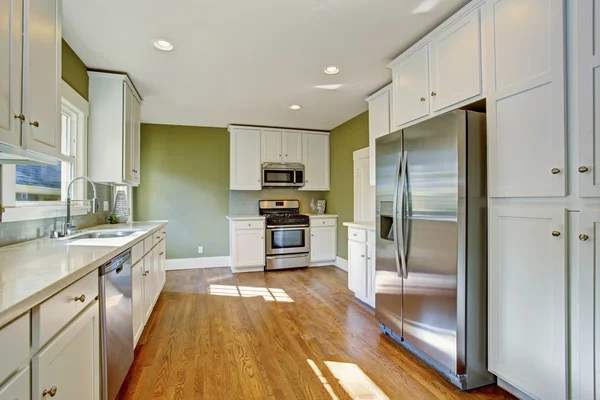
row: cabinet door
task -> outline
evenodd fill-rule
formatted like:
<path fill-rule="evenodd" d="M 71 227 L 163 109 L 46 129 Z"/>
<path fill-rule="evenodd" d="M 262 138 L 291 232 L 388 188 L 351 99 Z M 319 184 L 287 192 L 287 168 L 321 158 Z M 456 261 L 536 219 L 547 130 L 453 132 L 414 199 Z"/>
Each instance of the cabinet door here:
<path fill-rule="evenodd" d="M 432 111 L 436 112 L 482 94 L 482 69 L 480 19 L 480 9 L 478 8 L 459 20 L 439 34 L 430 44 L 430 55 L 431 59 L 430 68 Z"/>
<path fill-rule="evenodd" d="M 595 169 L 600 165 L 600 10 L 600 4 L 598 0 L 581 0 L 577 2 L 579 10 L 578 27 L 578 62 L 579 66 L 578 81 L 579 101 L 577 105 L 577 110 L 579 117 L 579 160 L 577 165 L 579 173 L 579 193 L 581 197 L 600 197 L 600 171 Z"/>
<path fill-rule="evenodd" d="M 166 240 L 163 239 L 159 244 L 160 251 L 159 252 L 159 275 L 160 279 L 159 280 L 160 284 L 159 285 L 161 291 L 166 281 L 166 271 L 165 267 L 166 255 Z"/>
<path fill-rule="evenodd" d="M 371 187 L 376 185 L 375 177 L 376 145 L 375 139 L 390 133 L 391 129 L 390 113 L 391 111 L 391 84 L 387 88 L 374 98 L 369 99 L 369 111 L 368 115 L 369 119 L 369 140 L 370 174 L 369 179 Z"/>
<path fill-rule="evenodd" d="M 394 67 L 392 71 L 393 87 L 393 122 L 396 129 L 405 124 L 425 116 L 429 114 L 429 101 L 428 56 L 428 45 L 425 45 L 400 64 Z"/>
<path fill-rule="evenodd" d="M 311 235 L 310 258 L 312 263 L 321 262 L 332 262 L 336 260 L 337 251 L 336 244 L 336 227 L 322 227 L 320 228 L 311 228 Z"/>
<path fill-rule="evenodd" d="M 230 190 L 261 190 L 261 134 L 260 130 L 252 129 L 232 129 L 230 136 Z"/>
<path fill-rule="evenodd" d="M 7 20 L 0 31 L 0 142 L 16 146 L 21 146 L 21 127 L 22 123 L 19 117 L 21 113 L 22 62 L 22 24 L 23 2 L 19 0 L 0 0 L 0 14 Z"/>
<path fill-rule="evenodd" d="M 153 303 L 156 303 L 162 289 L 163 277 L 161 271 L 161 249 L 162 247 L 160 243 L 154 247 L 152 252 L 153 254 L 153 266 L 152 273 L 153 277 L 154 293 L 154 299 Z"/>
<path fill-rule="evenodd" d="M 140 184 L 140 164 L 141 156 L 140 152 L 141 134 L 141 104 L 134 95 L 133 100 L 133 109 L 132 126 L 133 136 L 132 153 L 132 157 L 133 161 L 132 166 L 134 181 L 136 184 Z"/>
<path fill-rule="evenodd" d="M 234 267 L 241 267 L 260 266 L 265 264 L 265 249 L 264 230 L 251 229 L 249 230 L 234 230 L 233 251 L 234 256 L 232 262 L 233 260 Z"/>
<path fill-rule="evenodd" d="M 355 293 L 355 296 L 361 300 L 365 301 L 367 297 L 367 248 L 366 244 L 353 241 L 348 241 L 348 269 L 349 289 Z"/>
<path fill-rule="evenodd" d="M 565 210 L 561 208 L 514 206 L 492 208 L 490 212 L 489 231 L 489 341 L 489 370 L 512 385 L 534 398 L 557 399 L 566 399 L 567 363 L 566 312 L 567 308 L 566 237 Z"/>
<path fill-rule="evenodd" d="M 354 158 L 354 221 L 371 221 L 375 220 L 375 188 L 369 184 L 370 164 L 370 158 Z"/>
<path fill-rule="evenodd" d="M 275 162 L 277 163 L 282 161 L 282 131 L 261 131 L 261 162 Z"/>
<path fill-rule="evenodd" d="M 376 270 L 375 266 L 376 254 L 376 246 L 375 231 L 368 231 L 367 256 L 367 302 L 371 307 L 375 308 L 376 305 L 375 300 L 375 282 Z"/>
<path fill-rule="evenodd" d="M 135 161 L 134 152 L 135 145 L 134 114 L 134 109 L 136 100 L 129 86 L 124 81 L 123 86 L 123 94 L 124 98 L 123 102 L 124 106 L 123 125 L 123 141 L 124 145 L 123 152 L 123 181 L 130 183 L 135 183 L 135 169 L 134 165 Z"/>
<path fill-rule="evenodd" d="M 282 135 L 282 156 L 283 162 L 288 163 L 302 163 L 303 159 L 302 148 L 302 138 L 303 134 L 298 132 L 284 131 Z"/>
<path fill-rule="evenodd" d="M 6 383 L 0 387 L 0 400 L 31 400 L 31 394 L 30 369 L 31 368 L 27 367 L 19 372 L 12 378 Z"/>
<path fill-rule="evenodd" d="M 562 196 L 566 194 L 566 172 L 565 141 L 566 137 L 565 114 L 565 17 L 563 0 L 491 0 L 486 3 L 490 23 L 486 23 L 487 57 L 487 119 L 489 180 L 488 185 L 490 197 L 531 197 Z"/>
<path fill-rule="evenodd" d="M 305 170 L 305 186 L 300 190 L 305 190 L 326 191 L 330 189 L 329 135 L 321 134 L 303 134 L 303 147 Z"/>
<path fill-rule="evenodd" d="M 43 396 L 44 391 L 56 390 L 57 398 L 66 399 L 84 399 L 99 400 L 100 358 L 99 331 L 99 310 L 98 304 L 96 300 L 87 310 L 71 323 L 39 353 L 32 360 L 32 399 L 48 399 L 49 395 Z"/>
<path fill-rule="evenodd" d="M 26 119 L 23 125 L 23 147 L 36 152 L 58 158 L 61 154 L 61 50 L 62 43 L 61 16 L 61 0 L 56 0 L 25 0 L 23 71 L 23 113 Z"/>
<path fill-rule="evenodd" d="M 142 259 L 132 267 L 131 277 L 132 275 L 132 319 L 133 327 L 134 347 L 136 346 L 143 330 L 145 317 L 144 308 L 144 296 L 143 292 L 144 278 L 143 274 L 144 272 L 144 260 Z"/>
<path fill-rule="evenodd" d="M 151 251 L 144 257 L 143 264 L 143 306 L 143 320 L 145 324 L 151 314 L 154 305 L 154 301 L 156 292 L 154 281 L 153 266 L 153 251 Z"/>

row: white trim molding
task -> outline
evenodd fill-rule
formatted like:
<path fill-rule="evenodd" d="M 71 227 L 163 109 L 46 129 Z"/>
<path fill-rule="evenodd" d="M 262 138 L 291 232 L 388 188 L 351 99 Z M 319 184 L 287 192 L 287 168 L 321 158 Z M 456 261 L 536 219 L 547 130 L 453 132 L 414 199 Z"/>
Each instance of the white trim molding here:
<path fill-rule="evenodd" d="M 230 266 L 230 256 L 219 256 L 217 257 L 186 258 L 178 259 L 167 259 L 165 262 L 165 270 L 176 270 L 199 269 L 209 268 L 226 267 Z"/>
<path fill-rule="evenodd" d="M 348 261 L 338 256 L 337 258 L 336 256 L 335 266 L 347 272 L 348 270 Z"/>

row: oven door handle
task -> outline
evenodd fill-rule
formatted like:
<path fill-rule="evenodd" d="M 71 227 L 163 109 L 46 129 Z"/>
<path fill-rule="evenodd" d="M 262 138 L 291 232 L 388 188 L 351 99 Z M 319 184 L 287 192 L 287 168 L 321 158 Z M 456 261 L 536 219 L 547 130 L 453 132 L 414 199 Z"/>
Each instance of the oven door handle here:
<path fill-rule="evenodd" d="M 311 226 L 309 225 L 291 225 L 279 226 L 275 226 L 267 225 L 266 227 L 267 229 L 276 230 L 282 230 L 298 228 L 308 228 Z"/>

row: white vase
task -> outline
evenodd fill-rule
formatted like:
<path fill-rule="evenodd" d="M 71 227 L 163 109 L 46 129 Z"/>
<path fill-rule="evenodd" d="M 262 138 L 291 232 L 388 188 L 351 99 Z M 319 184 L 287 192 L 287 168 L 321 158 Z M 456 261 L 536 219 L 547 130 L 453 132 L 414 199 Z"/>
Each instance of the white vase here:
<path fill-rule="evenodd" d="M 112 213 L 116 215 L 119 222 L 123 223 L 127 222 L 129 214 L 129 210 L 126 192 L 123 190 L 118 190 L 116 196 L 115 201 L 115 205 Z"/>

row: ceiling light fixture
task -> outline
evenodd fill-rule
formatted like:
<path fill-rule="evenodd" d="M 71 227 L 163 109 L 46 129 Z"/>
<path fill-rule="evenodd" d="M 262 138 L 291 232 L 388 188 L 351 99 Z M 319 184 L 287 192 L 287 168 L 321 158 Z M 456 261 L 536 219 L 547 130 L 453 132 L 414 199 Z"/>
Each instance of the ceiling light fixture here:
<path fill-rule="evenodd" d="M 174 46 L 169 42 L 165 40 L 155 40 L 154 42 L 154 46 L 158 49 L 164 51 L 169 51 L 173 50 Z"/>
<path fill-rule="evenodd" d="M 333 75 L 339 73 L 340 71 L 338 67 L 334 66 L 329 66 L 324 69 L 324 72 L 329 75 Z"/>
<path fill-rule="evenodd" d="M 293 104 L 295 105 L 291 105 L 290 104 L 289 109 L 294 110 L 298 110 L 302 108 L 302 106 L 301 105 Z"/>

